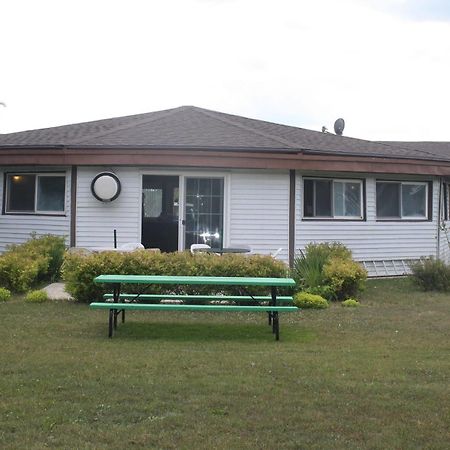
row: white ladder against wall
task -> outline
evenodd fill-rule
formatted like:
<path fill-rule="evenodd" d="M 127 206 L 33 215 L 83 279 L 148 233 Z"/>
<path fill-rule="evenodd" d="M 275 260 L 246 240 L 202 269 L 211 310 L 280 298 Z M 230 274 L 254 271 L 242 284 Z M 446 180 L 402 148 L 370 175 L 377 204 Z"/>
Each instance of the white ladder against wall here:
<path fill-rule="evenodd" d="M 417 261 L 417 259 L 410 259 L 406 260 L 400 259 L 396 260 L 392 259 L 390 260 L 368 260 L 360 262 L 367 271 L 369 276 L 370 277 L 393 276 L 398 276 L 407 275 L 411 273 L 410 264 Z"/>

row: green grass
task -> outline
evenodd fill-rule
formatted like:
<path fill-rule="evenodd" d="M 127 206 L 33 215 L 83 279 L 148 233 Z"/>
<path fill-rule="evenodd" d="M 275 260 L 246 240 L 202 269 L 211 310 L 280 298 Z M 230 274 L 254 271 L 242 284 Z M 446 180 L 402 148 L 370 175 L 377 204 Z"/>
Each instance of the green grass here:
<path fill-rule="evenodd" d="M 87 305 L 60 302 L 28 305 L 19 297 L 0 305 L 2 323 L 0 330 L 0 449 L 123 449 L 127 448 L 200 449 L 292 449 L 296 448 L 447 449 L 450 438 L 450 295 L 418 292 L 407 280 L 379 280 L 370 282 L 359 308 L 344 308 L 337 304 L 326 310 L 287 314 L 281 317 L 281 342 L 274 341 L 263 314 L 191 313 L 128 313 L 126 325 L 120 325 L 112 341 L 107 338 L 107 312 L 89 310 Z"/>

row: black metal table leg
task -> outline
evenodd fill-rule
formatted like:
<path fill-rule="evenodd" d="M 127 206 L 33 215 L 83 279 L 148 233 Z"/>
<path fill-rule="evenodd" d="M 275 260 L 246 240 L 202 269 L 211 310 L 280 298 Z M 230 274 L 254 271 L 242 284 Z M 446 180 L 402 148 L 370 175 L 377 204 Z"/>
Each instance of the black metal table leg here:
<path fill-rule="evenodd" d="M 277 290 L 275 286 L 272 286 L 271 289 L 271 299 L 269 303 L 270 306 L 276 306 L 276 300 Z M 273 312 L 268 312 L 268 324 L 269 326 L 272 325 L 273 321 Z"/>
<path fill-rule="evenodd" d="M 276 298 L 277 294 L 277 290 L 275 286 L 272 286 L 271 289 L 271 297 L 270 306 L 276 306 L 277 304 Z M 269 325 L 272 325 L 272 333 L 275 333 L 275 312 L 269 312 L 270 316 Z"/>
<path fill-rule="evenodd" d="M 108 336 L 110 338 L 112 338 L 113 334 L 113 318 L 115 314 L 114 313 L 115 310 L 114 309 L 110 309 L 109 312 L 109 319 Z"/>
<path fill-rule="evenodd" d="M 279 316 L 277 311 L 273 313 L 274 331 L 275 336 L 277 341 L 279 340 Z"/>
<path fill-rule="evenodd" d="M 117 315 L 119 314 L 118 310 L 114 310 L 114 320 L 113 318 L 114 324 L 114 329 L 117 329 Z"/>
<path fill-rule="evenodd" d="M 125 311 L 123 308 L 122 313 L 122 323 L 125 323 Z"/>
<path fill-rule="evenodd" d="M 119 303 L 120 301 L 120 295 L 121 287 L 120 283 L 116 283 L 118 284 L 114 284 L 113 293 L 113 302 L 115 303 Z M 120 312 L 118 310 L 114 310 L 114 319 L 113 317 L 114 323 L 114 329 L 117 329 L 117 317 Z M 124 316 L 122 316 L 122 322 L 124 322 Z"/>

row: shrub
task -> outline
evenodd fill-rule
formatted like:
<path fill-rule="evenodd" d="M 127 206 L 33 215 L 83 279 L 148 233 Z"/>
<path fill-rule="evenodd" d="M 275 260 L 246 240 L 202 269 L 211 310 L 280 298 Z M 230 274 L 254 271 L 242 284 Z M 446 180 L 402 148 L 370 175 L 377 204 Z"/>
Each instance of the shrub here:
<path fill-rule="evenodd" d="M 326 280 L 332 289 L 337 300 L 341 300 L 355 296 L 357 294 L 364 289 L 367 272 L 360 264 L 350 259 L 342 259 L 335 257 L 331 257 L 324 267 L 324 275 Z"/>
<path fill-rule="evenodd" d="M 445 264 L 443 261 L 432 258 L 428 259 L 422 259 L 419 261 L 410 265 L 413 280 L 420 288 L 426 291 L 434 290 L 439 291 L 450 291 L 450 266 Z"/>
<path fill-rule="evenodd" d="M 42 290 L 36 290 L 28 293 L 25 298 L 25 301 L 31 303 L 42 303 L 48 301 L 49 299 L 47 292 Z"/>
<path fill-rule="evenodd" d="M 300 254 L 294 260 L 292 275 L 298 286 L 303 289 L 308 288 L 316 288 L 326 285 L 323 270 L 325 265 L 331 257 L 335 257 L 350 261 L 352 257 L 350 250 L 340 243 L 334 242 L 332 243 L 311 243 L 305 246 L 305 252 L 300 250 Z"/>
<path fill-rule="evenodd" d="M 313 294 L 318 295 L 330 301 L 335 299 L 335 293 L 330 285 L 321 285 L 319 286 L 306 288 L 305 291 L 306 292 Z"/>
<path fill-rule="evenodd" d="M 44 270 L 39 274 L 44 279 L 53 281 L 59 277 L 64 255 L 66 249 L 64 237 L 51 235 L 45 235 L 38 238 L 34 236 L 28 241 L 21 245 L 21 247 L 24 252 L 31 253 L 35 255 L 42 255 L 48 260 Z"/>
<path fill-rule="evenodd" d="M 101 300 L 104 293 L 111 292 L 111 286 L 97 284 L 93 282 L 95 277 L 102 274 L 168 275 L 191 276 L 231 276 L 262 277 L 285 277 L 287 273 L 287 268 L 284 263 L 275 260 L 269 256 L 224 255 L 220 257 L 208 254 L 197 254 L 193 255 L 189 252 L 157 253 L 141 250 L 124 253 L 116 252 L 106 252 L 89 254 L 77 253 L 67 253 L 64 259 L 62 271 L 66 286 L 66 291 L 79 301 L 86 302 Z M 211 294 L 220 293 L 229 294 L 236 293 L 236 287 L 228 286 L 188 286 L 154 285 L 147 290 L 148 293 L 161 294 L 175 293 L 180 294 Z M 250 288 L 246 290 L 239 290 L 243 294 L 249 292 L 254 295 L 267 294 L 264 288 Z M 142 292 L 145 286 L 126 286 L 130 292 Z"/>
<path fill-rule="evenodd" d="M 294 295 L 294 305 L 301 308 L 318 309 L 323 309 L 328 307 L 329 305 L 326 299 L 325 299 L 319 295 L 316 295 L 305 292 L 300 292 Z"/>
<path fill-rule="evenodd" d="M 334 242 L 330 243 L 308 244 L 305 248 L 305 252 L 300 252 L 300 256 L 295 259 L 292 274 L 299 288 L 312 294 L 320 295 L 328 300 L 340 300 L 355 295 L 363 288 L 367 273 L 360 265 L 353 261 L 351 251 L 342 244 Z"/>
<path fill-rule="evenodd" d="M 355 299 L 349 298 L 341 303 L 342 306 L 345 307 L 356 307 L 360 306 L 360 303 Z"/>
<path fill-rule="evenodd" d="M 11 295 L 11 293 L 8 289 L 1 287 L 0 288 L 0 302 L 4 302 L 10 299 Z"/>
<path fill-rule="evenodd" d="M 34 258 L 24 257 L 19 253 L 11 251 L 0 256 L 0 283 L 12 291 L 17 292 L 26 292 L 30 287 L 38 278 L 39 271 L 45 262 L 43 258 L 36 256 Z"/>
<path fill-rule="evenodd" d="M 25 292 L 34 284 L 39 281 L 48 280 L 53 280 L 59 276 L 60 269 L 65 249 L 64 238 L 50 235 L 46 235 L 38 238 L 34 236 L 28 241 L 23 244 L 19 244 L 9 246 L 4 254 L 0 256 L 0 283 L 9 289 L 16 292 Z"/>

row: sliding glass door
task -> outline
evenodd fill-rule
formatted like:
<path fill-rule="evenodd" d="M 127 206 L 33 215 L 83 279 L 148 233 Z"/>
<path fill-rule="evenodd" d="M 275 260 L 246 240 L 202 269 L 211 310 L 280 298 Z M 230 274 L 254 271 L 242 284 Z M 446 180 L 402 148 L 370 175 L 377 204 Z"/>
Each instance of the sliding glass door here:
<path fill-rule="evenodd" d="M 204 243 L 214 247 L 222 247 L 223 243 L 223 236 L 224 196 L 224 178 L 186 177 L 185 190 L 185 248 L 189 249 L 192 243 Z"/>

